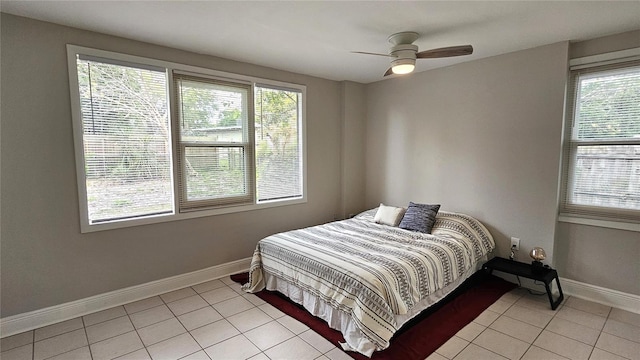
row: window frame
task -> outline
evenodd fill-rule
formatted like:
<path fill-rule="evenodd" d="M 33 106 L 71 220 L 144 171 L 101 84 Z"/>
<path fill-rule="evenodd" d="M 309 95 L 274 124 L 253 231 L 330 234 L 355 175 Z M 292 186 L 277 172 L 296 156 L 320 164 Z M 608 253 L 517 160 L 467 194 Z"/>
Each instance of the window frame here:
<path fill-rule="evenodd" d="M 563 143 L 563 158 L 559 202 L 559 210 L 558 221 L 602 227 L 633 231 L 640 231 L 640 211 L 613 207 L 593 206 L 576 204 L 571 202 L 570 192 L 573 187 L 574 176 L 573 175 L 577 159 L 577 151 L 580 146 L 599 145 L 640 145 L 640 140 L 630 139 L 622 139 L 610 140 L 606 139 L 584 140 L 576 139 L 577 130 L 575 118 L 575 113 L 579 91 L 577 87 L 581 74 L 580 70 L 588 69 L 592 72 L 587 75 L 617 71 L 606 66 L 634 62 L 640 61 L 640 48 L 621 51 L 574 59 L 569 62 Z M 638 63 L 633 63 L 629 66 L 637 67 Z"/>
<path fill-rule="evenodd" d="M 195 218 L 242 212 L 307 203 L 307 151 L 306 116 L 306 86 L 304 85 L 232 73 L 195 66 L 109 51 L 75 45 L 67 43 L 67 59 L 75 159 L 79 209 L 80 229 L 81 233 L 85 233 Z M 191 74 L 210 78 L 225 82 L 231 82 L 249 84 L 251 99 L 256 86 L 262 85 L 275 88 L 292 89 L 300 92 L 302 101 L 298 126 L 302 166 L 302 196 L 297 198 L 263 202 L 258 202 L 255 196 L 251 204 L 222 206 L 197 210 L 180 211 L 179 194 L 182 190 L 178 180 L 181 175 L 178 165 L 178 145 L 177 136 L 175 104 L 174 72 Z M 167 75 L 170 121 L 171 129 L 170 133 L 173 197 L 174 209 L 172 213 L 145 216 L 91 224 L 88 215 L 88 204 L 86 185 L 83 128 L 77 69 L 77 55 L 82 55 L 104 59 L 114 63 L 135 64 L 165 68 Z M 255 186 L 255 156 L 250 156 L 253 163 L 253 186 Z M 254 109 L 250 109 L 249 123 L 255 122 Z M 255 107 L 254 100 L 250 101 L 249 108 Z M 255 147 L 255 140 L 252 138 L 250 147 Z"/>

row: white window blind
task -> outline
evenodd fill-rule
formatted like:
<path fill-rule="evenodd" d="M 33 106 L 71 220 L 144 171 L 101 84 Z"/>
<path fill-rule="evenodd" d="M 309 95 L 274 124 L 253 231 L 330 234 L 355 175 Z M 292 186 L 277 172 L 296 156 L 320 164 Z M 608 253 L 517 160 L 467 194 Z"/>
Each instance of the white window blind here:
<path fill-rule="evenodd" d="M 250 118 L 251 86 L 246 84 L 226 82 L 208 78 L 176 73 L 174 74 L 178 136 L 178 155 L 180 175 L 180 210 L 184 211 L 206 207 L 253 203 L 254 199 L 253 143 L 252 124 L 247 120 Z"/>
<path fill-rule="evenodd" d="M 167 95 L 167 75 L 165 70 L 134 64 L 118 63 L 96 58 L 77 56 L 76 65 L 82 122 L 83 152 L 88 219 L 91 224 L 174 212 L 173 203 L 170 132 Z"/>
<path fill-rule="evenodd" d="M 565 137 L 565 167 L 563 175 L 563 194 L 561 208 L 561 215 L 589 217 L 599 219 L 633 222 L 640 222 L 640 60 L 609 62 L 605 65 L 581 66 L 571 70 L 568 98 L 567 117 L 571 121 Z"/>
<path fill-rule="evenodd" d="M 302 93 L 297 90 L 280 89 L 261 86 L 255 86 L 255 137 L 257 194 L 259 202 L 296 198 L 302 197 L 303 186 L 302 181 L 302 172 L 301 127 L 300 129 Z"/>

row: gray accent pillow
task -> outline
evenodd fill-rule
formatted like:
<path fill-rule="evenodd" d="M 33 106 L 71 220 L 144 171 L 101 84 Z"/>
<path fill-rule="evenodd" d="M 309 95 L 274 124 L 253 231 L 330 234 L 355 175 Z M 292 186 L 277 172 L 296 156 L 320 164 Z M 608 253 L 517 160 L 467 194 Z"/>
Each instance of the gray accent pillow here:
<path fill-rule="evenodd" d="M 412 202 L 411 201 L 399 225 L 400 228 L 413 231 L 418 231 L 424 233 L 430 234 L 435 222 L 436 216 L 439 209 L 440 205 L 417 204 Z"/>

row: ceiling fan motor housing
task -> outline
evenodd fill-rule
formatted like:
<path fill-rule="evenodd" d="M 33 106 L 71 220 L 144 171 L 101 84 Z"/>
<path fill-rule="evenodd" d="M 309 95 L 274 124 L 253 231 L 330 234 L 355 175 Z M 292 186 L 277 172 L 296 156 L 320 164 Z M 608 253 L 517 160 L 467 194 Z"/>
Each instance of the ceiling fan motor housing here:
<path fill-rule="evenodd" d="M 411 44 L 403 44 L 399 45 L 394 45 L 389 53 L 396 58 L 390 62 L 392 67 L 405 64 L 410 64 L 415 65 L 416 58 L 416 54 L 418 50 L 418 46 Z"/>
<path fill-rule="evenodd" d="M 390 55 L 394 56 L 397 58 L 412 59 L 416 60 L 416 54 L 418 50 L 418 46 L 411 44 L 399 44 L 401 45 L 396 45 L 392 47 L 390 51 Z"/>

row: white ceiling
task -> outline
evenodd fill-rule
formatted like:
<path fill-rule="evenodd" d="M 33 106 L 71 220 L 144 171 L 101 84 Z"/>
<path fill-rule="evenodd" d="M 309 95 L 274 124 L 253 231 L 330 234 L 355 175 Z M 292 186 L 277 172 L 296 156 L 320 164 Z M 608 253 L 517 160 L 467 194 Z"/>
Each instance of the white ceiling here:
<path fill-rule="evenodd" d="M 415 43 L 421 51 L 446 46 L 472 44 L 474 48 L 474 55 L 455 58 L 418 60 L 416 72 L 566 40 L 583 40 L 640 28 L 640 1 L 373 1 L 360 2 L 328 1 L 224 1 L 1 1 L 0 11 L 51 22 L 219 57 L 335 80 L 349 80 L 364 83 L 378 81 L 389 66 L 389 58 L 354 54 L 349 51 L 389 52 L 388 35 L 401 31 L 417 31 L 421 36 Z"/>

